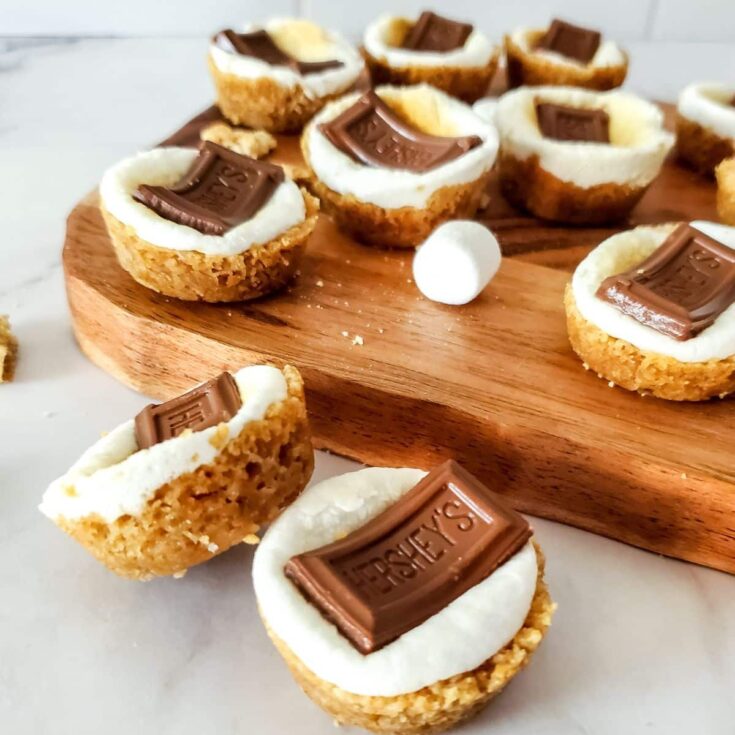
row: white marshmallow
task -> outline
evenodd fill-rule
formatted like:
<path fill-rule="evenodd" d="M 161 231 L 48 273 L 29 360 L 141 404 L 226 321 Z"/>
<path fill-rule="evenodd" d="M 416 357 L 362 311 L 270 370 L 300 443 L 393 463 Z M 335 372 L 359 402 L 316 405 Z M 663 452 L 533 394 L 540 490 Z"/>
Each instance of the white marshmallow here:
<path fill-rule="evenodd" d="M 498 270 L 501 260 L 501 251 L 497 239 L 485 226 L 473 221 L 458 220 L 448 222 L 436 228 L 416 252 L 413 262 L 414 281 L 421 292 L 431 300 L 450 305 L 460 305 L 468 303 L 478 296 Z"/>
<path fill-rule="evenodd" d="M 472 108 L 476 115 L 488 123 L 493 124 L 495 123 L 495 115 L 498 105 L 498 98 L 482 98 L 473 104 Z"/>

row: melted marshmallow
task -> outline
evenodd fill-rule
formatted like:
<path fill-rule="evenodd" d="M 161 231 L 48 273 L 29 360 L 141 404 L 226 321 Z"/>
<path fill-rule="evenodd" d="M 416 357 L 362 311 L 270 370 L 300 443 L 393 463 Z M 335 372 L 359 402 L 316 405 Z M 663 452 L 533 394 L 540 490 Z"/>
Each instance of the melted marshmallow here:
<path fill-rule="evenodd" d="M 622 91 L 595 92 L 573 87 L 540 86 L 520 88 L 502 95 L 495 114 L 495 121 L 500 135 L 502 151 L 522 160 L 538 155 L 540 167 L 558 178 L 584 188 L 607 183 L 628 184 L 634 186 L 646 186 L 657 176 L 665 158 L 674 143 L 674 136 L 663 129 L 663 114 L 658 107 L 634 95 Z M 563 142 L 544 137 L 539 130 L 535 109 L 536 100 L 571 106 L 604 109 L 610 116 L 610 144 L 582 142 Z"/>
<path fill-rule="evenodd" d="M 262 25 L 248 24 L 242 28 L 242 32 L 247 33 L 263 29 L 269 33 L 280 48 L 298 60 L 306 62 L 337 59 L 343 62 L 342 66 L 315 73 L 303 75 L 296 71 L 282 66 L 274 66 L 255 58 L 225 51 L 211 43 L 209 52 L 212 61 L 221 72 L 249 79 L 267 78 L 286 88 L 300 86 L 308 98 L 317 98 L 344 91 L 354 83 L 363 68 L 363 62 L 358 52 L 338 33 L 324 30 L 307 21 L 287 18 L 273 19 Z"/>
<path fill-rule="evenodd" d="M 401 48 L 390 44 L 389 41 L 394 23 L 407 20 L 384 14 L 367 27 L 363 38 L 364 47 L 371 56 L 393 68 L 408 67 L 481 67 L 487 65 L 496 52 L 496 48 L 481 31 L 474 28 L 462 47 L 446 52 L 419 51 Z"/>
<path fill-rule="evenodd" d="M 575 67 L 580 69 L 589 68 L 599 68 L 623 65 L 627 63 L 626 55 L 618 45 L 609 40 L 603 39 L 592 59 L 586 64 L 574 59 L 550 50 L 535 48 L 531 45 L 531 39 L 537 38 L 541 29 L 520 28 L 513 32 L 511 36 L 513 42 L 524 51 L 543 58 L 551 63 L 561 66 Z"/>
<path fill-rule="evenodd" d="M 735 140 L 735 106 L 729 104 L 735 95 L 735 87 L 715 82 L 692 83 L 681 92 L 678 102 L 678 112 L 684 117 L 710 130 L 721 137 Z"/>
<path fill-rule="evenodd" d="M 263 419 L 270 406 L 287 398 L 287 383 L 280 369 L 268 366 L 251 366 L 240 369 L 234 376 L 243 402 L 241 408 L 228 422 L 199 431 L 189 432 L 139 451 L 134 430 L 134 420 L 126 421 L 92 445 L 68 471 L 49 486 L 39 507 L 40 511 L 50 518 L 78 519 L 90 515 L 97 515 L 110 523 L 124 515 L 137 516 L 144 508 L 146 503 L 161 486 L 214 460 L 226 444 L 213 441 L 214 435 L 221 436 L 222 426 L 226 425 L 228 438 L 235 438 L 248 423 Z"/>
<path fill-rule="evenodd" d="M 572 289 L 577 308 L 583 317 L 609 335 L 626 341 L 643 351 L 665 355 L 686 363 L 723 359 L 735 355 L 735 304 L 731 306 L 717 318 L 712 325 L 689 340 L 680 341 L 659 332 L 624 314 L 610 304 L 594 295 L 600 284 L 606 277 L 626 271 L 641 262 L 660 246 L 677 225 L 641 226 L 606 239 L 579 264 L 572 278 Z M 692 226 L 735 250 L 735 228 L 704 221 L 693 221 Z"/>
<path fill-rule="evenodd" d="M 293 555 L 325 545 L 362 526 L 415 486 L 426 473 L 413 469 L 370 468 L 329 479 L 306 490 L 267 531 L 256 552 L 253 567 L 254 586 L 261 614 L 271 629 L 313 673 L 347 691 L 363 695 L 392 696 L 413 691 L 476 667 L 507 644 L 522 626 L 534 596 L 537 578 L 537 559 L 531 542 L 489 576 L 459 597 L 438 613 L 383 648 L 369 655 L 360 654 L 301 594 L 284 573 L 284 565 Z"/>
<path fill-rule="evenodd" d="M 334 191 L 389 209 L 406 206 L 423 208 L 435 192 L 443 187 L 471 182 L 477 179 L 492 167 L 497 153 L 498 139 L 494 128 L 476 115 L 469 106 L 428 85 L 418 85 L 410 87 L 382 86 L 374 90 L 387 102 L 400 99 L 408 106 L 416 104 L 425 110 L 429 109 L 445 135 L 478 135 L 482 141 L 480 145 L 452 161 L 423 173 L 369 166 L 357 162 L 334 146 L 318 129 L 319 124 L 334 118 L 355 102 L 359 94 L 348 95 L 327 105 L 308 125 L 304 133 L 309 163 L 319 179 Z"/>
<path fill-rule="evenodd" d="M 140 153 L 121 161 L 106 172 L 100 184 L 100 194 L 103 205 L 118 220 L 133 228 L 140 238 L 155 246 L 176 250 L 193 250 L 209 255 L 236 255 L 254 246 L 267 243 L 292 227 L 304 221 L 306 212 L 303 196 L 295 183 L 287 178 L 278 186 L 269 200 L 253 217 L 229 230 L 222 236 L 204 234 L 193 228 L 167 220 L 146 206 L 134 200 L 131 194 L 142 184 L 172 186 L 187 172 L 198 154 L 197 149 L 166 147 Z"/>

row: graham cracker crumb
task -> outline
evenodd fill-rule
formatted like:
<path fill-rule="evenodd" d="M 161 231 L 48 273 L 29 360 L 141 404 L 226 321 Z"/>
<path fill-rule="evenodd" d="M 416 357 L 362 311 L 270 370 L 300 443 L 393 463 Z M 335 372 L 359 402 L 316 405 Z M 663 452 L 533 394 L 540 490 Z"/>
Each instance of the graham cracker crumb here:
<path fill-rule="evenodd" d="M 355 345 L 362 346 L 364 343 L 363 337 L 359 335 L 355 335 L 355 336 L 352 341 L 352 344 Z"/>
<path fill-rule="evenodd" d="M 184 569 L 176 572 L 172 575 L 174 579 L 179 579 L 183 578 L 186 574 L 188 570 Z"/>
<path fill-rule="evenodd" d="M 229 437 L 229 429 L 226 423 L 222 423 L 217 428 L 209 440 L 209 442 L 215 449 L 221 450 L 227 442 Z"/>
<path fill-rule="evenodd" d="M 260 539 L 255 533 L 250 533 L 243 538 L 243 542 L 249 545 L 256 545 L 260 543 Z"/>
<path fill-rule="evenodd" d="M 235 128 L 223 122 L 216 122 L 202 129 L 200 136 L 202 140 L 216 143 L 237 153 L 249 156 L 258 159 L 264 157 L 277 146 L 277 141 L 271 134 L 263 130 L 247 130 Z"/>

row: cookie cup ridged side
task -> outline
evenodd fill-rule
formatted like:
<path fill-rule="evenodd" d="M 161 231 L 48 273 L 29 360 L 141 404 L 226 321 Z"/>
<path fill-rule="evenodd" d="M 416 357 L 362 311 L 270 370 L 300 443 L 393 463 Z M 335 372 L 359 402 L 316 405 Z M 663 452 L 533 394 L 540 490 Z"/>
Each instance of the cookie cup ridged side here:
<path fill-rule="evenodd" d="M 217 105 L 222 113 L 231 123 L 277 133 L 297 132 L 328 102 L 342 95 L 350 85 L 324 96 L 309 97 L 300 85 L 290 86 L 283 86 L 274 80 L 265 77 L 257 78 L 247 78 L 221 71 L 209 57 L 208 64 L 216 88 Z"/>
<path fill-rule="evenodd" d="M 269 242 L 253 246 L 241 253 L 233 255 L 209 255 L 193 250 L 178 250 L 156 246 L 140 238 L 134 228 L 120 221 L 101 205 L 102 213 L 120 265 L 140 284 L 159 293 L 184 300 L 203 301 L 214 303 L 247 300 L 259 297 L 283 287 L 293 276 L 311 234 L 316 224 L 319 209 L 318 200 L 302 190 L 306 209 L 305 219 Z"/>
<path fill-rule="evenodd" d="M 559 64 L 523 48 L 507 34 L 504 38 L 504 45 L 507 62 L 508 83 L 510 87 L 548 85 L 585 87 L 593 90 L 604 91 L 620 87 L 626 78 L 628 66 L 627 56 L 624 64 L 597 67 L 589 65 L 579 66 L 568 64 Z M 535 34 L 539 40 L 543 32 Z"/>
<path fill-rule="evenodd" d="M 474 669 L 448 678 L 414 692 L 393 696 L 370 696 L 351 693 L 316 676 L 268 626 L 267 619 L 264 623 L 270 638 L 286 662 L 294 678 L 305 693 L 340 724 L 356 726 L 377 733 L 392 733 L 398 735 L 426 735 L 443 731 L 475 715 L 509 683 L 511 679 L 527 665 L 548 629 L 555 608 L 544 580 L 545 559 L 541 550 L 534 542 L 538 565 L 536 589 L 530 608 L 523 625 L 510 642 L 494 655 Z"/>
<path fill-rule="evenodd" d="M 287 366 L 283 370 L 287 386 L 287 398 L 270 406 L 263 419 L 247 423 L 238 435 L 230 437 L 214 434 L 222 442 L 221 450 L 212 462 L 180 476 L 158 488 L 138 515 L 125 515 L 109 523 L 96 514 L 72 520 L 61 517 L 55 522 L 112 571 L 124 577 L 143 580 L 182 572 L 192 566 L 206 561 L 235 545 L 273 519 L 298 496 L 310 479 L 313 470 L 314 456 L 306 411 L 302 378 L 295 368 Z"/>
<path fill-rule="evenodd" d="M 648 186 L 637 186 L 609 182 L 584 188 L 560 179 L 541 167 L 538 156 L 531 156 L 525 159 L 519 159 L 501 148 L 498 158 L 498 168 L 502 193 L 515 206 L 526 210 L 543 219 L 574 224 L 603 224 L 618 221 L 626 217 L 647 190 Z"/>
<path fill-rule="evenodd" d="M 677 140 L 676 147 L 678 156 L 687 166 L 704 175 L 712 176 L 717 165 L 724 160 L 735 155 L 735 141 L 719 136 L 714 132 L 696 122 L 689 119 L 677 112 L 676 123 L 676 132 Z"/>
<path fill-rule="evenodd" d="M 717 208 L 720 219 L 726 224 L 735 226 L 735 157 L 722 161 L 717 167 L 715 171 L 717 183 Z"/>
<path fill-rule="evenodd" d="M 569 340 L 575 352 L 582 360 L 586 368 L 595 372 L 602 378 L 626 389 L 672 401 L 701 401 L 716 397 L 723 397 L 735 391 L 735 357 L 699 362 L 682 362 L 672 357 L 639 349 L 627 341 L 611 336 L 583 317 L 577 307 L 571 285 L 567 285 L 564 299 Z"/>
<path fill-rule="evenodd" d="M 482 66 L 393 66 L 371 55 L 367 50 L 363 49 L 362 52 L 371 74 L 373 84 L 413 85 L 427 83 L 455 97 L 471 103 L 485 95 L 497 69 L 499 57 L 499 52 L 494 53 L 488 63 Z"/>

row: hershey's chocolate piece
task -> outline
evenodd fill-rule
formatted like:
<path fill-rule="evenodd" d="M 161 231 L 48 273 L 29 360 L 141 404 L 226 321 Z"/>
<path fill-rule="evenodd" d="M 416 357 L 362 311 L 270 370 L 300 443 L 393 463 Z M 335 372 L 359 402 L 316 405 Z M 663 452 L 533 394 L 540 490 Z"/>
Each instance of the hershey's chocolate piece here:
<path fill-rule="evenodd" d="M 472 24 L 464 23 L 451 20 L 425 10 L 411 28 L 401 44 L 402 48 L 418 51 L 447 52 L 462 47 L 473 30 Z"/>
<path fill-rule="evenodd" d="M 285 566 L 285 573 L 313 605 L 363 654 L 372 653 L 419 625 L 485 578 L 517 552 L 530 538 L 532 531 L 524 518 L 507 506 L 505 502 L 454 461 L 448 461 L 435 469 L 391 507 L 345 538 L 315 550 L 292 557 Z"/>
<path fill-rule="evenodd" d="M 139 448 L 143 449 L 177 436 L 187 429 L 199 431 L 229 420 L 236 414 L 242 404 L 240 392 L 234 379 L 230 373 L 226 372 L 200 385 L 186 393 L 161 404 L 150 404 L 135 417 L 135 433 Z"/>
<path fill-rule="evenodd" d="M 140 185 L 133 195 L 134 199 L 148 207 L 164 218 L 193 228 L 205 234 L 221 235 L 237 225 L 250 219 L 270 198 L 277 187 L 284 179 L 284 172 L 279 166 L 238 154 L 214 143 L 208 141 L 201 143 L 199 155 L 190 169 L 179 182 L 172 187 Z"/>
<path fill-rule="evenodd" d="M 599 287 L 596 295 L 643 324 L 677 340 L 684 341 L 695 336 L 713 323 L 718 316 L 735 302 L 735 251 L 685 223 L 679 226 L 646 260 L 627 272 L 606 278 Z"/>
<path fill-rule="evenodd" d="M 460 156 L 481 143 L 479 136 L 442 137 L 425 134 L 408 126 L 396 116 L 374 91 L 369 90 L 349 108 L 333 119 L 319 125 L 319 130 L 338 148 L 356 161 L 371 166 L 407 170 L 415 172 L 424 172 L 446 163 Z"/>
<path fill-rule="evenodd" d="M 299 73 L 305 75 L 343 66 L 343 62 L 337 59 L 311 62 L 301 62 L 279 48 L 266 30 L 260 30 L 248 33 L 237 33 L 230 28 L 217 34 L 213 40 L 214 44 L 226 52 L 254 57 L 272 66 L 286 66 Z"/>
<path fill-rule="evenodd" d="M 600 45 L 601 33 L 597 31 L 573 25 L 555 18 L 546 32 L 536 46 L 538 48 L 556 52 L 566 57 L 574 59 L 585 64 L 591 61 Z"/>
<path fill-rule="evenodd" d="M 603 109 L 587 109 L 549 103 L 536 102 L 535 107 L 539 128 L 544 137 L 564 141 L 581 141 L 601 143 L 609 143 L 609 115 Z"/>

